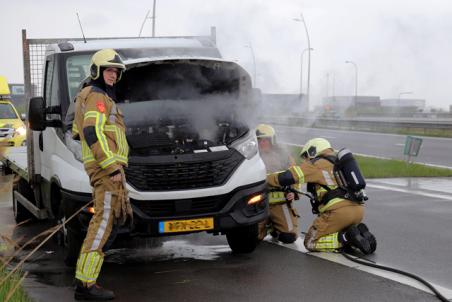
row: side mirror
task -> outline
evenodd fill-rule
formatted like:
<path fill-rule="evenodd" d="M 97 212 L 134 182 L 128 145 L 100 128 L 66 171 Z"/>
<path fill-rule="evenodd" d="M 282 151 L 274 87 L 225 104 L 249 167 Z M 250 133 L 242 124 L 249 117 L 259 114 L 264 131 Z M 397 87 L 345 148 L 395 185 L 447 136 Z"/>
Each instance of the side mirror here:
<path fill-rule="evenodd" d="M 41 131 L 45 130 L 46 126 L 46 113 L 45 102 L 43 97 L 35 97 L 30 99 L 28 116 L 29 120 L 29 126 L 32 130 L 37 131 Z"/>
<path fill-rule="evenodd" d="M 45 101 L 43 97 L 35 97 L 30 99 L 28 116 L 29 124 L 30 129 L 37 131 L 42 131 L 46 129 L 46 127 L 62 127 L 62 123 L 60 119 L 51 120 L 47 120 L 47 114 L 57 114 L 61 115 L 61 106 L 53 106 L 46 108 Z"/>
<path fill-rule="evenodd" d="M 21 120 L 24 121 L 25 121 L 26 117 L 25 113 L 21 113 L 20 117 L 21 115 Z"/>

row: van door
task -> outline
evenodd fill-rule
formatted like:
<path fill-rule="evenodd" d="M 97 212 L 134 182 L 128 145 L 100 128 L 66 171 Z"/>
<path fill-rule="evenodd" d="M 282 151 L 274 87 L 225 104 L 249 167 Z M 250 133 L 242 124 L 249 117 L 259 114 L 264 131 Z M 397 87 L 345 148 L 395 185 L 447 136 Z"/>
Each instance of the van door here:
<path fill-rule="evenodd" d="M 43 131 L 41 132 L 38 141 L 41 163 L 41 175 L 45 180 L 49 181 L 53 175 L 52 168 L 52 157 L 55 153 L 55 147 L 58 139 L 56 128 L 48 127 Z M 44 96 L 46 103 L 46 107 L 60 105 L 59 96 L 59 80 L 58 82 L 59 75 L 56 57 L 55 55 L 47 56 L 45 73 Z M 48 116 L 48 118 L 55 119 L 61 119 L 60 115 L 53 114 Z"/>

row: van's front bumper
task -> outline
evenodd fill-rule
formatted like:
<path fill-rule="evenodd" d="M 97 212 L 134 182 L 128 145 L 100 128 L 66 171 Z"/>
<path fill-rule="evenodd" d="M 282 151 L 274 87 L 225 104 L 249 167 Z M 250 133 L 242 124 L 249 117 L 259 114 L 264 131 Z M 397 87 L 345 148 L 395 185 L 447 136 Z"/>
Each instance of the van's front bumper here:
<path fill-rule="evenodd" d="M 157 236 L 174 235 L 192 233 L 197 231 L 189 231 L 173 233 L 160 233 L 159 228 L 160 223 L 173 220 L 190 220 L 202 218 L 212 218 L 214 222 L 212 229 L 206 231 L 216 233 L 222 233 L 234 228 L 255 224 L 266 219 L 269 214 L 269 209 L 265 181 L 256 183 L 240 187 L 227 194 L 215 196 L 206 196 L 198 198 L 171 200 L 131 200 L 132 206 L 134 213 L 134 221 L 133 226 L 127 226 L 119 228 L 118 233 L 129 233 L 134 235 L 151 236 Z M 91 196 L 84 194 L 77 194 L 73 192 L 63 192 L 66 202 L 70 201 L 80 205 L 86 204 L 86 202 L 90 200 Z M 82 211 L 79 217 L 79 219 L 85 232 L 86 231 L 92 215 L 87 211 Z M 264 195 L 261 201 L 251 205 L 247 205 L 250 198 L 260 194 Z"/>
<path fill-rule="evenodd" d="M 266 184 L 263 180 L 262 182 L 240 187 L 227 194 L 216 196 L 211 196 L 196 198 L 175 200 L 147 201 L 142 201 L 132 200 L 136 232 L 143 233 L 148 233 L 152 235 L 168 235 L 159 231 L 159 224 L 166 221 L 175 220 L 191 220 L 199 218 L 213 218 L 214 222 L 214 227 L 208 232 L 221 233 L 234 228 L 255 224 L 267 218 L 269 212 L 268 202 L 266 192 Z M 249 198 L 261 194 L 263 197 L 259 203 L 248 205 Z"/>

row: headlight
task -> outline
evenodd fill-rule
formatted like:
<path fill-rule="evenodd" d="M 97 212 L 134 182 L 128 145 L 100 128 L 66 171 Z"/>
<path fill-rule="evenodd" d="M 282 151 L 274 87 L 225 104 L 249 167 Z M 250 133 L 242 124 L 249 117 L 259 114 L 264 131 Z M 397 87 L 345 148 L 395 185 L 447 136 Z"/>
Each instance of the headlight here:
<path fill-rule="evenodd" d="M 253 132 L 251 131 L 250 130 L 249 134 L 244 137 L 244 138 L 237 141 L 232 144 L 231 147 L 235 149 L 241 153 L 246 159 L 250 159 L 257 154 L 258 150 L 258 145 L 257 140 Z"/>
<path fill-rule="evenodd" d="M 17 135 L 21 135 L 21 136 L 26 134 L 26 128 L 22 126 L 21 126 L 16 129 L 16 133 Z"/>

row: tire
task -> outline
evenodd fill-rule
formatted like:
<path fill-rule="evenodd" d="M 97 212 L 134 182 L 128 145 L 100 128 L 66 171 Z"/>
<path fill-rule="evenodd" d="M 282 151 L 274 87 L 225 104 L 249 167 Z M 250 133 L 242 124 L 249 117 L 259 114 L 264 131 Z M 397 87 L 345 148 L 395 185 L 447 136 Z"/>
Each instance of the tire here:
<path fill-rule="evenodd" d="M 72 220 L 67 223 L 63 229 L 64 256 L 64 260 L 65 264 L 69 267 L 75 267 L 80 251 L 84 238 L 80 221 L 75 216 Z M 64 212 L 64 216 L 63 221 L 68 218 L 79 209 L 71 202 L 63 199 L 62 201 Z"/>
<path fill-rule="evenodd" d="M 253 225 L 237 228 L 231 230 L 226 233 L 227 240 L 230 247 L 233 252 L 238 254 L 249 253 L 253 252 L 257 246 L 259 242 L 258 237 L 258 224 L 253 224 Z"/>
<path fill-rule="evenodd" d="M 14 195 L 12 196 L 13 204 L 13 210 L 14 216 L 16 223 L 20 223 L 28 219 L 33 218 L 33 215 L 21 204 L 16 200 L 14 199 Z M 26 181 L 22 179 L 20 179 L 15 189 L 22 195 L 30 201 L 34 203 L 34 194 L 32 190 Z"/>

